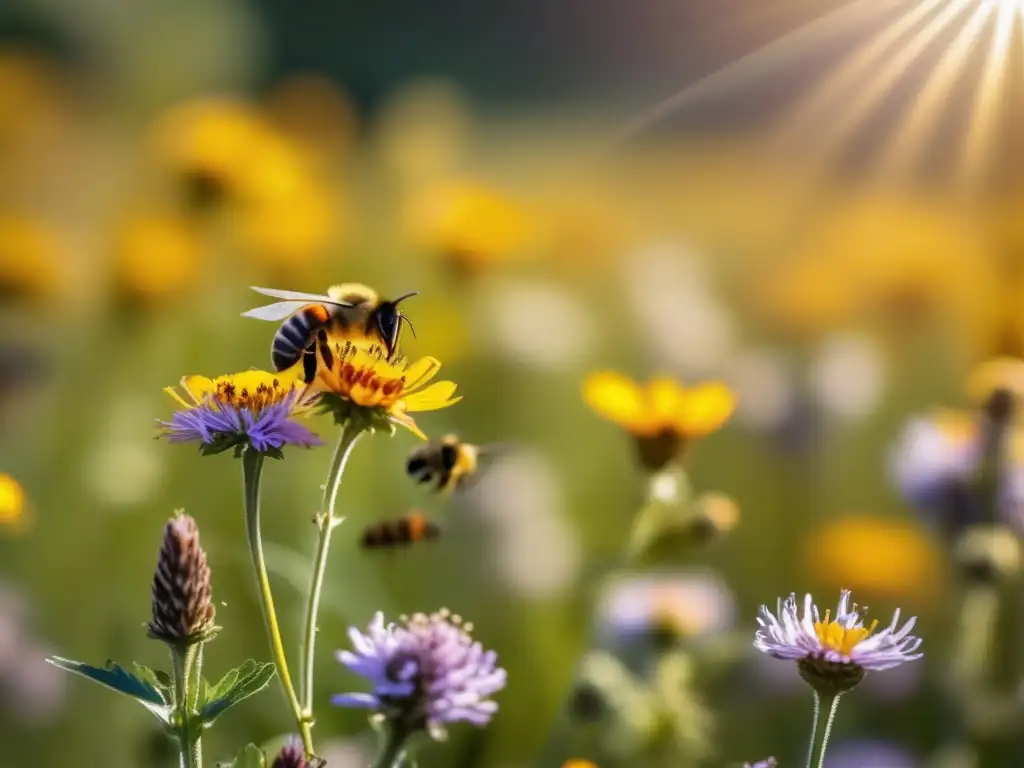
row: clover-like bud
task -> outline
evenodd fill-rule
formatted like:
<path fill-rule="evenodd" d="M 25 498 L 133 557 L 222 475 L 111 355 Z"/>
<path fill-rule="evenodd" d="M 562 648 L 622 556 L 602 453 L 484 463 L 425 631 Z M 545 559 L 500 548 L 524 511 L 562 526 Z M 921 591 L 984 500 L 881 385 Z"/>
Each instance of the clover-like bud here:
<path fill-rule="evenodd" d="M 179 512 L 165 527 L 152 588 L 152 619 L 148 626 L 148 636 L 172 645 L 188 645 L 209 640 L 218 629 L 214 626 L 215 608 L 212 602 L 210 571 L 205 553 L 200 543 L 198 526 L 193 518 Z"/>
<path fill-rule="evenodd" d="M 271 765 L 271 768 L 313 768 L 313 764 L 307 761 L 302 741 L 297 736 L 290 736 L 286 741 L 281 750 Z"/>

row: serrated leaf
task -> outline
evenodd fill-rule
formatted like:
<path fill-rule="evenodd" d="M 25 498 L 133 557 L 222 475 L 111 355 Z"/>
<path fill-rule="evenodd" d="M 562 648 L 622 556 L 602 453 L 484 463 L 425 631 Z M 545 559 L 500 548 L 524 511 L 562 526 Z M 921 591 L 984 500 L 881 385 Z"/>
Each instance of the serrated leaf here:
<path fill-rule="evenodd" d="M 262 750 L 254 744 L 248 744 L 240 750 L 233 760 L 228 763 L 222 762 L 218 763 L 216 768 L 266 768 L 267 763 L 266 758 Z"/>
<path fill-rule="evenodd" d="M 51 657 L 46 660 L 51 664 L 68 672 L 82 676 L 108 688 L 135 699 L 166 724 L 170 722 L 171 709 L 159 688 L 146 680 L 129 672 L 112 661 L 108 661 L 104 669 L 80 662 L 59 657 Z"/>
<path fill-rule="evenodd" d="M 169 676 L 165 673 L 158 670 L 154 670 L 137 663 L 133 663 L 133 668 L 135 672 L 135 676 L 155 688 L 161 695 L 166 703 L 173 683 Z"/>
<path fill-rule="evenodd" d="M 276 666 L 272 663 L 258 662 L 254 660 L 249 660 L 237 668 L 230 671 L 214 686 L 207 688 L 203 704 L 199 713 L 204 725 L 208 726 L 223 712 L 247 698 L 257 693 L 268 685 L 276 672 Z"/>

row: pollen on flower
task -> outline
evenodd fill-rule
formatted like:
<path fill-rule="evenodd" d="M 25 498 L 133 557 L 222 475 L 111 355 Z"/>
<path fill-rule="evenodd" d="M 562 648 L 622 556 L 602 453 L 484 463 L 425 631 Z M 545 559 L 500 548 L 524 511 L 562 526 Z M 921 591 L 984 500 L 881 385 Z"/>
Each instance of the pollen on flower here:
<path fill-rule="evenodd" d="M 283 388 L 278 378 L 274 378 L 270 383 L 260 382 L 253 388 L 246 386 L 241 386 L 230 380 L 217 381 L 215 399 L 222 403 L 229 405 L 238 410 L 244 409 L 254 413 L 260 412 L 271 405 L 281 402 L 291 395 L 291 387 Z"/>
<path fill-rule="evenodd" d="M 827 608 L 822 621 L 815 622 L 815 633 L 823 646 L 844 655 L 849 656 L 857 645 L 873 634 L 878 625 L 878 620 L 873 620 L 870 626 L 866 627 L 859 626 L 847 627 L 839 622 L 831 619 L 831 612 Z M 852 608 L 852 613 L 862 613 L 866 611 L 866 607 L 861 609 L 855 603 Z"/>

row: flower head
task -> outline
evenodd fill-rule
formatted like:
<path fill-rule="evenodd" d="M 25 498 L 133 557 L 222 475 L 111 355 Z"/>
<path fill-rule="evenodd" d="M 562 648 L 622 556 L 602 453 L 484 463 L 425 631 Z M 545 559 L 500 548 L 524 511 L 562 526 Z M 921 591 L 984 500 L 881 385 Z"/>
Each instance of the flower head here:
<path fill-rule="evenodd" d="M 8 474 L 0 473 L 0 528 L 16 528 L 23 524 L 28 506 L 25 491 L 19 482 Z"/>
<path fill-rule="evenodd" d="M 777 768 L 778 764 L 774 757 L 770 757 L 752 764 L 747 762 L 744 766 L 744 768 Z"/>
<path fill-rule="evenodd" d="M 784 603 L 780 599 L 775 615 L 765 606 L 761 607 L 754 644 L 756 648 L 776 658 L 797 661 L 801 676 L 818 691 L 834 694 L 849 690 L 861 681 L 866 671 L 885 670 L 919 658 L 924 654 L 915 653 L 923 641 L 910 634 L 917 619 L 912 617 L 902 628 L 898 628 L 900 612 L 896 611 L 889 626 L 879 632 L 877 620 L 864 627 L 861 607 L 850 603 L 850 590 L 843 590 L 834 616 L 827 610 L 822 618 L 809 593 L 805 597 L 802 617 L 797 610 L 796 594 L 791 594 Z"/>
<path fill-rule="evenodd" d="M 649 470 L 658 471 L 674 458 L 690 439 L 702 437 L 716 430 L 726 422 L 735 408 L 735 397 L 723 383 L 711 382 L 687 389 L 670 378 L 656 378 L 644 386 L 615 372 L 606 371 L 591 375 L 584 384 L 583 398 L 598 415 L 621 426 L 636 438 L 641 462 Z"/>
<path fill-rule="evenodd" d="M 313 768 L 312 764 L 306 760 L 304 748 L 301 739 L 293 735 L 289 736 L 282 748 L 271 764 L 271 768 Z"/>
<path fill-rule="evenodd" d="M 204 453 L 217 453 L 233 447 L 237 449 L 250 446 L 257 451 L 276 455 L 287 445 L 310 447 L 322 444 L 318 437 L 294 419 L 308 412 L 316 400 L 298 380 L 287 374 L 274 374 L 253 370 L 210 379 L 202 376 L 185 376 L 180 384 L 183 395 L 173 388 L 164 389 L 184 408 L 175 413 L 169 422 L 161 422 L 164 434 L 171 442 L 202 441 Z"/>
<path fill-rule="evenodd" d="M 182 643 L 186 644 L 207 640 L 216 629 L 213 624 L 215 611 L 211 596 L 210 572 L 205 553 L 200 544 L 198 527 L 194 519 L 188 515 L 180 514 L 166 524 L 152 588 L 152 619 L 149 625 L 149 636 L 170 644 Z"/>
<path fill-rule="evenodd" d="M 331 699 L 336 705 L 371 709 L 410 729 L 425 728 L 438 735 L 447 724 L 464 721 L 480 726 L 486 725 L 497 710 L 497 704 L 488 698 L 506 685 L 506 671 L 496 666 L 497 657 L 495 651 L 486 651 L 470 635 L 471 626 L 444 609 L 432 615 L 417 614 L 397 624 L 385 624 L 382 613 L 377 612 L 365 635 L 354 628 L 349 632 L 355 652 L 338 651 L 337 659 L 352 671 L 369 679 L 373 685 L 372 693 L 339 694 Z"/>
<path fill-rule="evenodd" d="M 410 414 L 416 412 L 443 409 L 455 404 L 462 398 L 453 396 L 457 386 L 448 380 L 430 383 L 440 368 L 440 362 L 433 357 L 425 357 L 411 363 L 403 358 L 388 358 L 384 349 L 379 346 L 336 341 L 331 344 L 319 345 L 318 352 L 321 362 L 313 388 L 322 393 L 325 409 L 332 411 L 338 421 L 361 418 L 404 426 L 418 436 L 425 438 Z"/>

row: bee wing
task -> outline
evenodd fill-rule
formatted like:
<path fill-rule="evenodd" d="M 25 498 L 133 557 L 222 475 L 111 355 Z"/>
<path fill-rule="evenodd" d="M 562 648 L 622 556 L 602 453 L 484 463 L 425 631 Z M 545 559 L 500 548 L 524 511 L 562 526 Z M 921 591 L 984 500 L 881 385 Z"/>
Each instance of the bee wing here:
<path fill-rule="evenodd" d="M 251 286 L 251 289 L 264 295 L 285 300 L 301 302 L 304 304 L 313 303 L 324 303 L 338 306 L 349 307 L 354 306 L 350 303 L 336 301 L 327 296 L 300 292 Z"/>
<path fill-rule="evenodd" d="M 272 321 L 280 321 L 290 316 L 303 307 L 308 306 L 310 302 L 306 301 L 283 301 L 257 308 L 244 312 L 241 316 L 263 320 Z"/>

